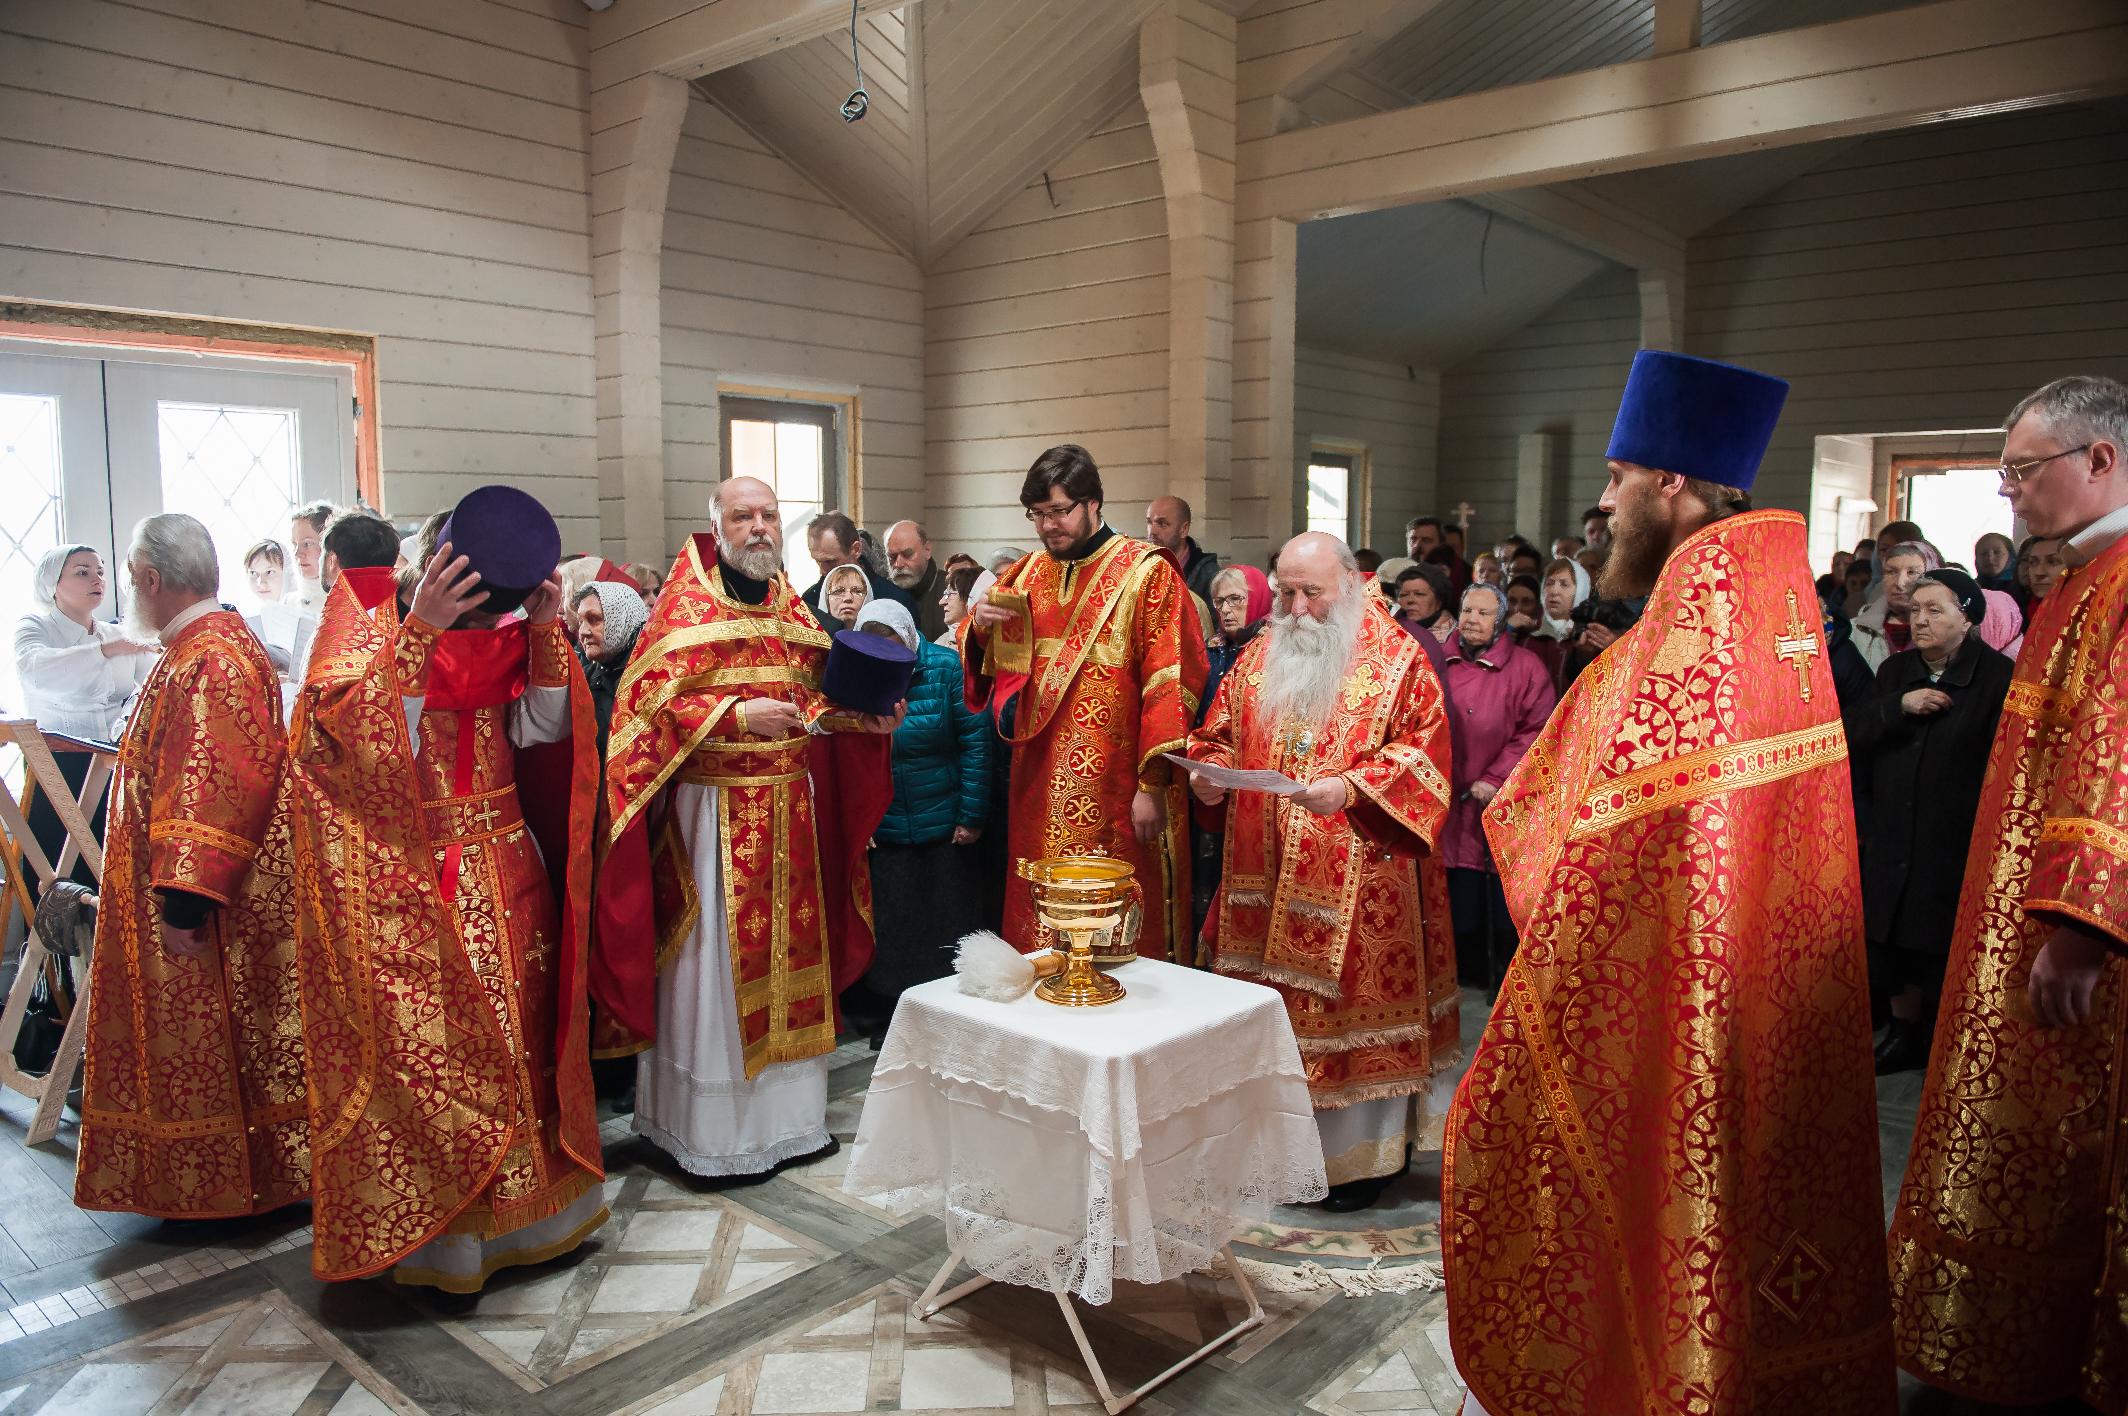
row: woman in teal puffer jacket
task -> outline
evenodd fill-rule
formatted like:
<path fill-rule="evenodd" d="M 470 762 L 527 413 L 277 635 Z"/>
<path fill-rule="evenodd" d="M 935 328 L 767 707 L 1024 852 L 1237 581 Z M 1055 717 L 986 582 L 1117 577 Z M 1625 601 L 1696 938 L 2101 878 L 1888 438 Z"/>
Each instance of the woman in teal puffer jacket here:
<path fill-rule="evenodd" d="M 994 739 L 985 716 L 966 708 L 960 659 L 951 648 L 922 640 L 905 608 L 875 599 L 860 610 L 855 627 L 876 633 L 889 630 L 919 655 L 902 724 L 894 731 L 892 753 L 893 799 L 874 836 L 871 857 L 876 953 L 864 979 L 844 996 L 845 1016 L 879 1040 L 902 990 L 949 974 L 959 937 L 982 927 L 981 886 L 976 848 L 989 807 Z"/>

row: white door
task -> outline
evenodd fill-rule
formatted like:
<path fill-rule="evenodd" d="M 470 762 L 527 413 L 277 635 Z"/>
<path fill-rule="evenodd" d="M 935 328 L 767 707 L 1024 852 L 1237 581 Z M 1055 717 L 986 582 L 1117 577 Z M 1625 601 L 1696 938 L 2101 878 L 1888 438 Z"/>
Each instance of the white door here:
<path fill-rule="evenodd" d="M 355 502 L 353 390 L 350 370 L 208 355 L 56 346 L 0 341 L 0 623 L 10 640 L 15 619 L 33 607 L 33 568 L 46 551 L 67 541 L 95 546 L 109 567 L 110 598 L 99 614 L 113 619 L 122 613 L 125 583 L 119 560 L 138 520 L 167 510 L 197 516 L 213 533 L 222 566 L 221 598 L 249 612 L 255 609 L 241 563 L 246 549 L 268 536 L 286 543 L 291 510 L 317 500 L 346 506 Z M 0 712 L 18 704 L 12 652 L 0 653 Z"/>
<path fill-rule="evenodd" d="M 247 368 L 109 360 L 105 364 L 105 394 L 110 456 L 112 518 L 121 538 L 146 515 L 181 511 L 201 520 L 213 536 L 222 566 L 221 594 L 224 601 L 252 610 L 242 559 L 249 548 L 268 536 L 286 544 L 292 510 L 318 500 L 346 506 L 354 501 L 352 381 L 347 371 L 293 372 Z"/>
<path fill-rule="evenodd" d="M 77 543 L 94 546 L 112 566 L 114 540 L 103 413 L 102 376 L 97 362 L 0 352 L 0 490 L 0 623 L 5 625 L 8 649 L 0 659 L 0 711 L 19 706 L 12 642 L 13 624 L 36 605 L 32 587 L 37 562 L 58 544 Z"/>

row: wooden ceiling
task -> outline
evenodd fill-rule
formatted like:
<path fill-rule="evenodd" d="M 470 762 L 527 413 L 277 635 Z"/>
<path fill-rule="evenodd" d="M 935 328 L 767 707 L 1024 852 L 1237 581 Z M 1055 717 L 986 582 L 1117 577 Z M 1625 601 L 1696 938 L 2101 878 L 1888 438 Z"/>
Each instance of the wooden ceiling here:
<path fill-rule="evenodd" d="M 871 111 L 859 122 L 846 124 L 838 110 L 855 83 L 847 30 L 697 79 L 696 87 L 923 267 L 1085 138 L 1137 91 L 1138 28 L 1159 0 L 915 0 L 895 11 L 866 15 L 857 32 Z"/>

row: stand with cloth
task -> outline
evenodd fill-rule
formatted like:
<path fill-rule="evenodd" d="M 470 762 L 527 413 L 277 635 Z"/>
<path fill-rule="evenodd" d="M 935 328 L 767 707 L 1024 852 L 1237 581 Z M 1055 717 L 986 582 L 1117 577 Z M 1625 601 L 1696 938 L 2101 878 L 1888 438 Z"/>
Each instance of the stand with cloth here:
<path fill-rule="evenodd" d="M 1298 1049 L 1280 997 L 1264 986 L 1147 959 L 1114 970 L 1128 995 L 1112 1006 L 1061 1008 L 1028 995 L 1007 1004 L 962 995 L 953 979 L 936 980 L 905 992 L 878 1058 L 844 1189 L 896 1213 L 942 1211 L 951 1252 L 915 1307 L 924 1319 L 993 1280 L 1043 1288 L 1054 1294 L 1108 1412 L 1115 1413 L 1263 1321 L 1263 1308 L 1227 1247 L 1232 1235 L 1267 1218 L 1274 1205 L 1319 1199 L 1326 1191 L 1321 1148 Z M 1111 1299 L 1115 1280 L 1154 1285 L 1203 1269 L 1223 1255 L 1247 1305 L 1242 1321 L 1133 1391 L 1115 1394 L 1079 1323 L 1070 1297 L 1100 1306 Z M 940 1292 L 964 1260 L 978 1276 Z"/>

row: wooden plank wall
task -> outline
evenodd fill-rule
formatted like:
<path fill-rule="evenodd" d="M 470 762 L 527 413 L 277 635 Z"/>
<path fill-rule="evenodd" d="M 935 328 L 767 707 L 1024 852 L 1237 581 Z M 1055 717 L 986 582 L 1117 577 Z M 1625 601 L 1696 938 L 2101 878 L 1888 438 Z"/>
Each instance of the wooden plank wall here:
<path fill-rule="evenodd" d="M 1689 242 L 1687 350 L 1759 367 L 1793 380 L 1794 388 L 1757 487 L 1761 504 L 1806 508 L 1816 437 L 1829 435 L 1994 427 L 2015 400 L 2049 378 L 2076 371 L 2128 376 L 2128 104 L 2024 113 L 1884 135 L 1858 143 Z M 1571 443 L 1562 518 L 1594 499 L 1603 479 L 1602 453 L 1637 333 L 1637 298 L 1628 274 L 1598 276 L 1502 347 L 1444 372 L 1440 501 L 1469 497 L 1496 530 L 1512 501 L 1514 438 L 1524 431 L 1561 430 Z"/>
<path fill-rule="evenodd" d="M 1635 273 L 1616 267 L 1593 277 L 1500 346 L 1442 372 L 1437 515 L 1466 499 L 1476 509 L 1471 544 L 1489 543 L 1515 530 L 1545 545 L 1598 497 L 1605 481 L 1604 456 L 1626 373 L 1639 338 L 1639 297 Z M 1514 527 L 1519 437 L 1536 431 L 1556 434 L 1561 461 L 1553 468 L 1555 494 L 1550 526 Z"/>
<path fill-rule="evenodd" d="M 1168 257 L 1163 200 L 1153 143 L 1143 106 L 1135 98 L 1084 142 L 938 259 L 924 290 L 929 523 L 934 539 L 962 548 L 1031 544 L 1016 494 L 1027 467 L 1046 447 L 1065 441 L 1085 444 L 1102 467 L 1113 525 L 1141 535 L 1143 504 L 1166 489 Z"/>
<path fill-rule="evenodd" d="M 0 7 L 7 87 L 0 88 L 0 291 L 15 297 L 377 333 L 385 507 L 393 516 L 422 516 L 486 481 L 510 479 L 538 495 L 558 513 L 568 545 L 597 543 L 586 148 L 585 13 L 576 0 L 489 0 L 460 4 L 375 0 L 336 5 L 261 5 L 249 0 L 68 0 Z"/>
<path fill-rule="evenodd" d="M 1365 444 L 1371 470 L 1370 517 L 1363 542 L 1388 555 L 1403 554 L 1403 526 L 1412 516 L 1433 508 L 1440 379 L 1434 372 L 1303 346 L 1295 351 L 1295 464 L 1303 466 L 1314 439 L 1329 438 Z"/>
<path fill-rule="evenodd" d="M 779 158 L 717 106 L 697 96 L 690 106 L 674 165 L 666 219 L 663 294 L 667 514 L 672 544 L 702 525 L 709 494 L 720 475 L 718 381 L 856 393 L 860 400 L 863 520 L 875 529 L 924 512 L 924 309 L 922 277 L 908 258 Z"/>

